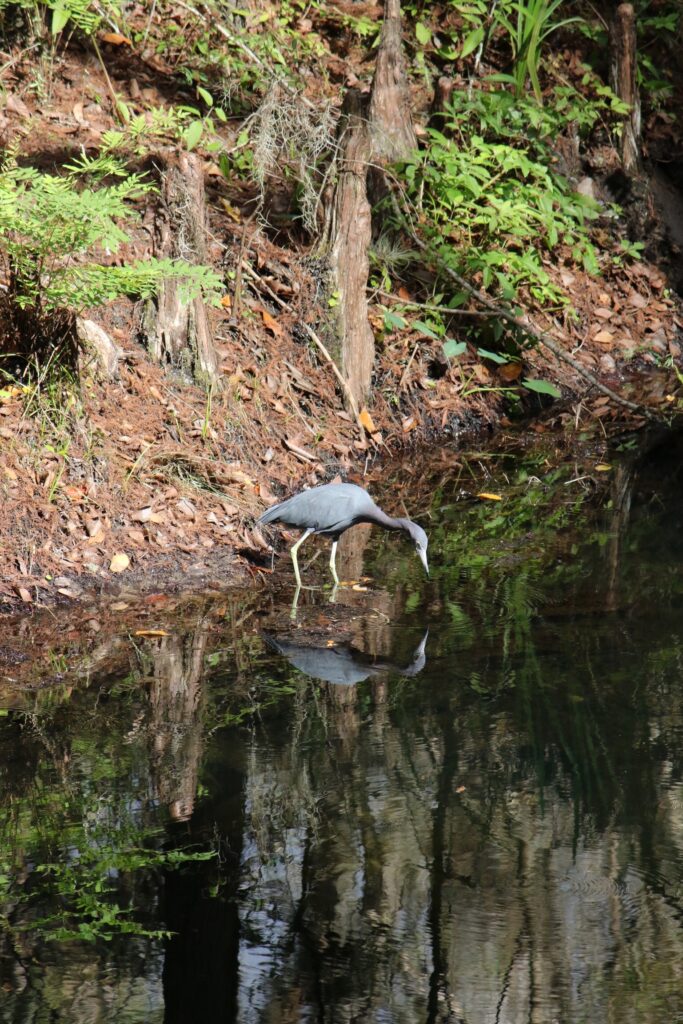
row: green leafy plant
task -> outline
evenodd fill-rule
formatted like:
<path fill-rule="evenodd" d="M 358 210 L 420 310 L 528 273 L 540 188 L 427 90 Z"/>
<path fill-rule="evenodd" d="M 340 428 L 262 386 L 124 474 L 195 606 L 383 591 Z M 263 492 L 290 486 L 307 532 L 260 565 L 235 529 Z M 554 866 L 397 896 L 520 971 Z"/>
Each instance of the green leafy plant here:
<path fill-rule="evenodd" d="M 542 44 L 553 31 L 581 20 L 577 17 L 572 17 L 556 22 L 553 19 L 562 4 L 563 0 L 514 0 L 514 2 L 501 4 L 496 16 L 499 23 L 507 32 L 512 48 L 514 65 L 512 77 L 516 95 L 521 97 L 528 78 L 537 101 L 543 100 L 539 77 Z"/>
<path fill-rule="evenodd" d="M 138 174 L 131 174 L 109 153 L 105 152 L 94 158 L 84 156 L 65 167 L 62 175 L 47 174 L 30 167 L 22 167 L 10 159 L 0 169 L 0 259 L 7 287 L 2 301 L 12 329 L 19 332 L 26 341 L 53 338 L 55 325 L 69 323 L 78 312 L 126 294 L 143 297 L 154 296 L 162 279 L 173 277 L 182 280 L 188 299 L 202 291 L 210 296 L 220 289 L 220 278 L 208 268 L 192 266 L 182 261 L 150 259 L 112 265 L 111 258 L 131 238 L 123 225 L 136 217 L 131 202 L 145 196 L 154 186 Z"/>
<path fill-rule="evenodd" d="M 459 132 L 461 121 L 447 118 L 443 131 L 429 130 L 430 146 L 402 167 L 411 201 L 419 210 L 423 233 L 437 251 L 441 260 L 461 273 L 481 281 L 484 288 L 494 287 L 508 301 L 514 300 L 520 287 L 526 287 L 543 303 L 563 301 L 542 265 L 542 252 L 563 243 L 574 259 L 592 273 L 598 270 L 597 258 L 587 231 L 587 223 L 598 214 L 596 203 L 576 193 L 532 154 L 505 142 L 491 141 L 478 134 L 463 135 L 457 140 L 444 132 Z"/>

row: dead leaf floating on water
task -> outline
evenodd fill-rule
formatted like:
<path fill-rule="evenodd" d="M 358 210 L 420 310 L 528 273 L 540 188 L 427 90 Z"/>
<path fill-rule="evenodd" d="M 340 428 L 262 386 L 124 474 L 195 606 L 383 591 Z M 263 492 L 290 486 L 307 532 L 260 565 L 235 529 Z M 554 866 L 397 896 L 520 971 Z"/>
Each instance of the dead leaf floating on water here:
<path fill-rule="evenodd" d="M 109 567 L 110 571 L 116 573 L 121 573 L 127 569 L 130 563 L 130 559 L 128 555 L 124 553 L 118 553 L 112 557 Z"/>

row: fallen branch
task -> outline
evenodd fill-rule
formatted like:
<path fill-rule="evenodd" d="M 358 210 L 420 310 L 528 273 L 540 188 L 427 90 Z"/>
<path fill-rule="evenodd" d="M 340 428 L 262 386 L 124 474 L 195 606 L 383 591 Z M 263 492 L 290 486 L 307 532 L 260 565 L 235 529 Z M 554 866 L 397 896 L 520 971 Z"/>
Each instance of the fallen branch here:
<path fill-rule="evenodd" d="M 557 359 L 569 365 L 596 389 L 616 403 L 658 424 L 662 419 L 645 407 L 630 401 L 599 381 L 593 374 L 560 348 L 553 339 L 504 307 L 497 304 L 450 267 L 442 265 L 444 270 L 458 285 L 492 313 L 513 326 L 553 353 Z M 415 234 L 402 215 L 395 197 L 392 192 L 392 204 L 399 219 L 418 248 L 433 255 L 428 246 Z"/>

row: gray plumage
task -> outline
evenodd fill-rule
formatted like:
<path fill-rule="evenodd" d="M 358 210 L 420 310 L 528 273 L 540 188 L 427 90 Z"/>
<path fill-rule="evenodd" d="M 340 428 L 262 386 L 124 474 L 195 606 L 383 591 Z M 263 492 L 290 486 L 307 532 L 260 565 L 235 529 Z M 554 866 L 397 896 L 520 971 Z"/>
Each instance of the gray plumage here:
<path fill-rule="evenodd" d="M 346 644 L 333 647 L 316 648 L 297 643 L 266 633 L 261 634 L 269 647 L 286 658 L 293 667 L 312 678 L 341 685 L 351 685 L 363 681 L 368 678 L 392 672 L 403 676 L 414 677 L 422 671 L 426 662 L 425 648 L 428 636 L 428 630 L 413 654 L 411 662 L 403 668 L 392 661 L 371 657 Z"/>
<path fill-rule="evenodd" d="M 428 541 L 426 533 L 419 525 L 408 519 L 390 517 L 381 510 L 363 488 L 349 483 L 339 483 L 319 486 L 299 493 L 286 500 L 271 507 L 257 520 L 258 525 L 279 522 L 305 531 L 299 541 L 292 547 L 291 552 L 297 583 L 301 585 L 296 554 L 299 546 L 311 534 L 316 533 L 333 539 L 330 565 L 334 580 L 338 582 L 335 563 L 336 547 L 339 537 L 349 528 L 360 523 L 369 523 L 379 525 L 388 530 L 401 530 L 409 535 L 428 575 L 427 551 Z"/>

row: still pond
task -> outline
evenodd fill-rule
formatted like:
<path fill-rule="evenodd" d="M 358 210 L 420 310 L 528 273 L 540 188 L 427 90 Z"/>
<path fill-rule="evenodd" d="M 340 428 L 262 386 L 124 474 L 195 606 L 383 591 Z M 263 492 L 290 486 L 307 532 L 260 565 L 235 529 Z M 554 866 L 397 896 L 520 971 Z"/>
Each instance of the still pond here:
<path fill-rule="evenodd" d="M 600 466 L 521 451 L 451 456 L 425 475 L 404 501 L 430 533 L 430 579 L 402 538 L 360 527 L 344 537 L 338 560 L 341 576 L 357 586 L 304 591 L 292 611 L 291 565 L 279 560 L 267 586 L 205 597 L 104 600 L 78 613 L 58 611 L 8 623 L 0 645 L 0 1023 L 137 1024 L 328 1022 L 507 1024 L 674 1024 L 683 1020 L 683 442 L 671 438 L 643 457 L 627 449 Z M 326 585 L 327 552 L 304 570 L 310 582 Z M 384 493 L 385 507 L 404 484 L 399 466 Z"/>

